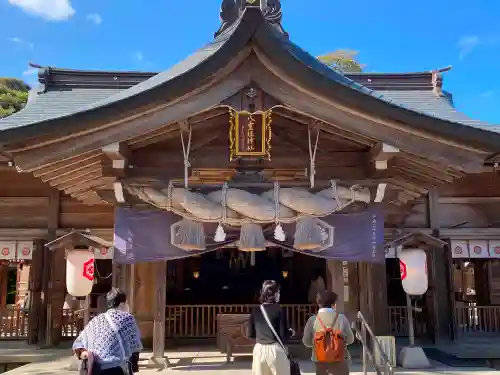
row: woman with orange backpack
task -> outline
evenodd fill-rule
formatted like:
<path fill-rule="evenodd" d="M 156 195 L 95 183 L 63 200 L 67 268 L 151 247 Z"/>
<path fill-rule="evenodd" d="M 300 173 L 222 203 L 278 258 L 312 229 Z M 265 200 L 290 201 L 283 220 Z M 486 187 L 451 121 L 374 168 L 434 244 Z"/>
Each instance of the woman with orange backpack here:
<path fill-rule="evenodd" d="M 309 318 L 304 329 L 303 342 L 306 347 L 312 348 L 312 360 L 316 366 L 316 375 L 349 375 L 349 369 L 348 354 L 346 347 L 354 342 L 354 336 L 347 318 L 336 310 L 337 294 L 333 292 L 323 291 L 318 293 L 317 302 L 319 309 L 318 313 Z"/>

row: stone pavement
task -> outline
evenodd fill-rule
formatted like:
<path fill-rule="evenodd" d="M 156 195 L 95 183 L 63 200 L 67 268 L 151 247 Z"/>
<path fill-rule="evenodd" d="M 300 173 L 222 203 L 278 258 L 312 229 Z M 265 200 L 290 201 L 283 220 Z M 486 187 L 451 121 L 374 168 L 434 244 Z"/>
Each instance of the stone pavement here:
<path fill-rule="evenodd" d="M 164 353 L 170 357 L 172 367 L 164 370 L 148 368 L 141 366 L 146 364 L 151 353 L 143 353 L 141 356 L 141 363 L 139 375 L 158 375 L 158 372 L 182 375 L 184 373 L 195 373 L 201 375 L 215 375 L 223 372 L 228 375 L 251 375 L 251 358 L 248 356 L 237 356 L 233 364 L 225 364 L 225 357 L 218 352 L 214 351 L 181 351 Z M 4 373 L 10 375 L 74 375 L 78 373 L 69 370 L 70 366 L 74 362 L 72 358 L 66 355 L 57 359 L 46 357 L 38 362 L 29 364 Z M 444 366 L 438 363 L 433 363 L 434 367 L 426 371 L 396 369 L 397 373 L 412 375 L 443 374 L 457 375 L 462 374 L 498 375 L 497 371 L 486 368 L 461 368 Z M 303 375 L 310 375 L 315 373 L 312 365 L 308 360 L 300 363 Z M 357 375 L 362 373 L 361 363 L 353 363 L 351 370 L 351 374 Z M 39 349 L 38 353 L 43 352 Z"/>

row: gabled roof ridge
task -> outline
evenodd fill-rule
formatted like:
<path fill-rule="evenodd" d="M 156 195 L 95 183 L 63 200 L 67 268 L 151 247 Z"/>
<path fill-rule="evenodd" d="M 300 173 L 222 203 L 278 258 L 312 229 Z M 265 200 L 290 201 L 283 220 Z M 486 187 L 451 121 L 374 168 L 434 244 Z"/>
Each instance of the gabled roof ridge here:
<path fill-rule="evenodd" d="M 117 88 L 122 89 L 131 87 L 161 73 L 162 72 L 149 72 L 125 70 L 87 70 L 55 67 L 30 64 L 31 66 L 39 69 L 38 78 L 39 83 L 44 86 L 46 92 L 52 88 L 57 89 L 61 87 L 98 88 Z M 358 84 L 362 85 L 371 90 L 432 90 L 434 87 L 433 83 L 434 71 L 410 72 L 339 72 L 338 73 Z"/>

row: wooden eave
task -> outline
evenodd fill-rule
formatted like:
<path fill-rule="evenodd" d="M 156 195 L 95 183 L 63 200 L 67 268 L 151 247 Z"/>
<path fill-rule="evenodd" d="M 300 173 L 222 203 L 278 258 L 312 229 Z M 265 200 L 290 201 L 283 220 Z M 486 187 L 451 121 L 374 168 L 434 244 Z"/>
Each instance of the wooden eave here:
<path fill-rule="evenodd" d="M 430 247 L 438 248 L 442 248 L 448 244 L 444 241 L 427 233 L 418 231 L 414 232 L 404 234 L 399 237 L 384 244 L 385 249 L 386 248 L 404 246 L 419 246 L 424 245 Z"/>
<path fill-rule="evenodd" d="M 97 236 L 94 236 L 89 233 L 78 231 L 72 231 L 72 232 L 65 234 L 58 238 L 44 245 L 51 250 L 54 250 L 59 248 L 80 247 L 84 246 L 94 248 L 109 248 L 113 246 L 112 242 L 103 239 Z"/>
<path fill-rule="evenodd" d="M 114 198 L 113 189 L 114 182 L 127 179 L 138 179 L 147 184 L 157 181 L 161 183 L 168 179 L 182 179 L 183 163 L 180 145 L 180 125 L 176 123 L 166 125 L 149 133 L 139 135 L 122 143 L 132 154 L 129 168 L 119 173 L 111 167 L 109 159 L 101 149 L 74 156 L 38 169 L 33 172 L 34 176 L 69 195 L 88 204 L 99 204 L 104 202 L 118 204 Z M 441 186 L 465 175 L 459 170 L 433 162 L 403 150 L 390 160 L 388 169 L 384 171 L 374 171 L 370 169 L 369 156 L 374 147 L 379 144 L 379 140 L 352 132 L 326 123 L 321 123 L 320 150 L 334 150 L 333 153 L 319 153 L 317 163 L 317 179 L 327 181 L 331 178 L 374 185 L 379 182 L 387 182 L 389 186 L 385 203 L 402 206 L 426 194 L 429 186 Z M 214 174 L 219 176 L 234 167 L 223 153 L 227 151 L 227 145 L 215 149 L 210 145 L 217 140 L 227 143 L 227 131 L 228 113 L 227 108 L 217 107 L 186 120 L 192 127 L 195 141 L 192 145 L 190 161 L 192 165 L 192 182 L 197 182 L 196 171 L 202 168 L 221 169 Z M 288 168 L 301 165 L 307 168 L 307 126 L 317 120 L 288 108 L 280 107 L 273 110 L 274 122 L 273 145 L 296 150 L 292 153 L 297 159 L 274 157 L 268 168 Z M 136 154 L 146 156 L 142 151 L 157 144 L 164 148 L 163 142 L 169 142 L 164 155 L 152 154 L 142 161 L 135 159 Z M 167 170 L 160 166 L 151 168 L 151 162 L 160 159 L 167 159 L 171 169 Z M 127 197 L 127 202 L 131 202 L 131 197 Z M 302 182 L 307 183 L 306 178 Z"/>

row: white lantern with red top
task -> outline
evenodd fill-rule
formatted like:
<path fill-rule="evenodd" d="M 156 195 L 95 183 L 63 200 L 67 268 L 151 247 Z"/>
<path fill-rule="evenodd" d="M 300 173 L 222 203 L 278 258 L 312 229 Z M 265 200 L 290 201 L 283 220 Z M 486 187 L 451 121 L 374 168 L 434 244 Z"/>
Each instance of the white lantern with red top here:
<path fill-rule="evenodd" d="M 94 254 L 92 251 L 84 249 L 73 249 L 68 251 L 66 261 L 66 286 L 69 294 L 75 297 L 83 297 L 89 295 L 92 289 L 94 282 Z"/>
<path fill-rule="evenodd" d="M 402 284 L 403 288 L 408 295 L 415 296 L 419 296 L 425 294 L 428 288 L 428 282 L 427 261 L 426 252 L 422 249 L 405 249 L 400 251 L 398 255 L 400 264 L 400 269 Z"/>

